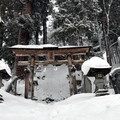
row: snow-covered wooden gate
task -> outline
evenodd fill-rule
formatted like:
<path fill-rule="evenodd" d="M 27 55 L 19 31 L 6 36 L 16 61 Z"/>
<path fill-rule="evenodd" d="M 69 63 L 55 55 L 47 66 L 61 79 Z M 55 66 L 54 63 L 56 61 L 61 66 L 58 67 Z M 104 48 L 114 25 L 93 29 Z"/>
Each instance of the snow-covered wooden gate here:
<path fill-rule="evenodd" d="M 73 73 L 75 72 L 74 67 L 73 65 L 78 64 L 80 65 L 86 60 L 91 47 L 92 46 L 81 46 L 83 47 L 77 46 L 66 46 L 60 47 L 53 45 L 49 44 L 46 44 L 42 45 L 17 45 L 10 47 L 11 48 L 16 57 L 16 75 L 19 76 L 22 74 L 24 74 L 25 84 L 25 98 L 28 98 L 28 91 L 30 87 L 29 84 L 29 71 L 25 71 L 23 70 L 29 66 L 31 73 L 31 99 L 33 99 L 34 93 L 34 70 L 35 66 L 40 65 L 46 65 L 50 64 L 55 65 L 67 64 L 68 66 L 69 75 L 70 91 L 70 95 L 77 94 L 76 81 L 75 76 Z"/>

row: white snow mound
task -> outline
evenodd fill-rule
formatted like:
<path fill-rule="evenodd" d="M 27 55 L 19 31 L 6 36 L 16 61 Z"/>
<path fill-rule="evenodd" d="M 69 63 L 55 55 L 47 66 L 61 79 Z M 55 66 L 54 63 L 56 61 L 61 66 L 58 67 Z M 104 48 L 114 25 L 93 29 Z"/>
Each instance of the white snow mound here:
<path fill-rule="evenodd" d="M 82 68 L 81 68 L 85 76 L 86 74 L 87 76 L 88 71 L 89 73 L 90 68 L 111 68 L 111 67 L 108 62 L 102 59 L 103 58 L 96 57 L 92 57 L 92 58 L 86 61 L 82 64 Z"/>
<path fill-rule="evenodd" d="M 0 70 L 6 70 L 7 73 L 11 76 L 12 76 L 11 73 L 11 71 L 7 63 L 4 63 L 6 62 L 2 59 L 1 61 L 0 59 Z"/>

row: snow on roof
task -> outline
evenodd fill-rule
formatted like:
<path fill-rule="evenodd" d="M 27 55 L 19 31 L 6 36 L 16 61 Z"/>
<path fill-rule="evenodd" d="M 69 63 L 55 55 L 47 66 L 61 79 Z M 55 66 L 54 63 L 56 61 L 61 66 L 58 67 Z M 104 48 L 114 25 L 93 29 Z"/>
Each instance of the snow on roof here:
<path fill-rule="evenodd" d="M 111 68 L 111 67 L 108 62 L 98 57 L 92 57 L 92 58 L 86 61 L 82 64 L 82 68 L 81 68 L 85 76 L 86 74 L 87 76 L 88 71 L 89 73 L 90 68 Z"/>
<path fill-rule="evenodd" d="M 72 48 L 77 47 L 79 46 L 61 46 L 58 48 Z"/>
<path fill-rule="evenodd" d="M 4 63 L 6 62 L 2 59 L 1 61 L 0 59 L 0 70 L 6 70 L 7 73 L 11 76 L 12 76 L 11 73 L 11 71 L 7 63 Z"/>
<path fill-rule="evenodd" d="M 49 44 L 45 44 L 41 45 L 15 45 L 9 48 L 15 48 L 15 49 L 19 48 L 28 49 L 37 49 L 50 48 L 76 48 L 81 46 L 59 46 L 61 47 L 59 47 L 55 45 Z M 88 47 L 86 46 L 82 46 L 83 47 Z"/>
<path fill-rule="evenodd" d="M 41 45 L 15 45 L 10 48 L 22 48 L 25 49 L 23 48 L 30 49 L 37 49 L 50 48 L 57 48 L 57 46 L 56 45 L 48 44 L 45 44 Z"/>

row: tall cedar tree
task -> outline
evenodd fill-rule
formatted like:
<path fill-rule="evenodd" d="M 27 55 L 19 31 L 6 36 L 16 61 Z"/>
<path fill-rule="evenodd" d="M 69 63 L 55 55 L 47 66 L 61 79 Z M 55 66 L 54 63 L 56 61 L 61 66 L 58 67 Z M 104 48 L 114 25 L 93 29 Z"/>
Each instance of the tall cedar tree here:
<path fill-rule="evenodd" d="M 66 44 L 73 45 L 82 45 L 86 44 L 86 41 L 89 42 L 86 40 L 90 39 L 94 31 L 95 22 L 95 18 L 98 14 L 100 11 L 100 9 L 96 1 L 89 0 L 91 1 L 85 0 L 65 0 L 63 1 L 57 0 L 57 3 L 56 3 L 58 6 L 59 12 L 55 13 L 54 16 L 54 26 L 55 32 L 53 34 L 54 39 L 57 40 L 58 44 L 62 42 L 65 46 Z"/>
<path fill-rule="evenodd" d="M 6 60 L 7 62 L 8 60 L 9 65 L 12 66 L 14 61 L 14 57 L 12 53 L 8 48 L 8 46 L 14 45 L 17 44 L 18 36 L 18 30 L 17 23 L 18 25 L 16 18 L 18 18 L 19 13 L 20 15 L 21 9 L 21 3 L 17 0 L 18 1 L 14 0 L 0 0 L 0 16 L 3 22 L 3 26 L 4 27 L 0 28 L 0 59 L 2 59 L 2 58 Z"/>
<path fill-rule="evenodd" d="M 38 45 L 38 39 L 37 41 L 38 37 L 38 36 L 41 32 L 40 29 L 40 25 L 44 26 L 43 27 L 43 33 L 42 31 L 43 35 L 43 44 L 44 44 L 48 43 L 47 38 L 47 21 L 48 19 L 47 18 L 50 13 L 51 15 L 52 9 L 52 2 L 51 4 L 50 0 L 33 0 L 33 16 L 35 19 L 36 32 L 35 39 L 36 37 L 36 42 Z"/>

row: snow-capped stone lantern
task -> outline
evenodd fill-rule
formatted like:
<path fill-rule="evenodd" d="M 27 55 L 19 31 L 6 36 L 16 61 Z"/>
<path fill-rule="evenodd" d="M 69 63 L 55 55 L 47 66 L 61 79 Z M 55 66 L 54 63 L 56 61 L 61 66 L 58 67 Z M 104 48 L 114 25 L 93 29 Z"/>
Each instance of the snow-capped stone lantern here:
<path fill-rule="evenodd" d="M 104 76 L 105 76 L 111 71 L 111 67 L 108 63 L 108 62 L 98 57 L 92 57 L 91 59 L 84 62 L 82 66 L 82 70 L 84 75 L 90 77 L 95 77 L 95 81 L 94 82 L 95 86 L 95 90 L 96 96 L 109 94 L 108 91 L 107 82 L 104 78 Z"/>
<path fill-rule="evenodd" d="M 58 65 L 67 64 L 68 68 L 69 80 L 69 87 L 70 95 L 77 94 L 77 84 L 75 76 L 75 70 L 76 70 L 74 65 L 76 64 L 80 64 L 81 65 L 85 60 L 85 56 L 87 56 L 88 55 L 91 48 L 91 46 L 62 46 L 60 47 L 55 45 L 49 44 L 44 44 L 42 45 L 17 45 L 10 47 L 10 48 L 16 56 L 16 75 L 19 76 L 24 73 L 25 86 L 25 98 L 28 98 L 28 95 L 29 89 L 27 88 L 31 87 L 31 99 L 35 98 L 34 97 L 34 68 L 39 65 L 49 65 L 47 64 Z M 24 71 L 25 66 L 26 67 L 29 67 L 30 69 L 30 78 L 28 78 L 29 75 L 25 75 L 29 73 L 29 70 L 28 72 Z M 78 56 L 78 59 L 75 58 L 75 56 Z M 43 59 L 44 56 L 47 59 Z M 42 56 L 42 59 L 37 59 L 40 58 L 41 58 Z M 28 84 L 31 83 L 31 86 Z M 23 71 L 18 71 L 21 70 Z M 21 69 L 18 69 L 19 68 Z"/>

